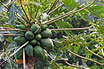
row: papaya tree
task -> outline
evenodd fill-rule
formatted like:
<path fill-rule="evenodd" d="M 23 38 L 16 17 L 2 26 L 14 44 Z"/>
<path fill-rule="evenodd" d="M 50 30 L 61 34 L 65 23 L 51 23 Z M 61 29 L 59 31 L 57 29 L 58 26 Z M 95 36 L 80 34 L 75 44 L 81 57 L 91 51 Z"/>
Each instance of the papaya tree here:
<path fill-rule="evenodd" d="M 104 67 L 104 53 L 103 51 L 104 39 L 103 35 L 104 31 L 104 18 L 104 9 L 103 4 L 104 6 L 104 1 L 102 0 L 90 0 L 92 1 L 86 0 L 1 0 L 0 3 L 0 69 L 9 69 L 7 68 L 14 69 L 72 69 L 76 68 L 81 69 L 96 69 L 103 69 Z"/>

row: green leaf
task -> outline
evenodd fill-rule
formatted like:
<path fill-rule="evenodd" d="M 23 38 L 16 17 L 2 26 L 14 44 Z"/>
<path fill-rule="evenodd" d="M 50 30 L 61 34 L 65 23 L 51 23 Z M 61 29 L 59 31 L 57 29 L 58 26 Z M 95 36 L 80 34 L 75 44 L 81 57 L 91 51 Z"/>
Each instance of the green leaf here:
<path fill-rule="evenodd" d="M 0 35 L 0 41 L 3 42 L 4 41 L 4 37 L 1 33 Z"/>
<path fill-rule="evenodd" d="M 102 33 L 104 33 L 104 26 L 99 26 L 97 32 Z"/>
<path fill-rule="evenodd" d="M 6 41 L 10 42 L 14 42 L 13 41 L 12 37 L 8 37 L 7 39 L 6 37 Z"/>
<path fill-rule="evenodd" d="M 100 18 L 104 18 L 104 7 L 103 6 L 95 5 L 90 7 L 89 6 L 88 10 L 91 14 Z"/>

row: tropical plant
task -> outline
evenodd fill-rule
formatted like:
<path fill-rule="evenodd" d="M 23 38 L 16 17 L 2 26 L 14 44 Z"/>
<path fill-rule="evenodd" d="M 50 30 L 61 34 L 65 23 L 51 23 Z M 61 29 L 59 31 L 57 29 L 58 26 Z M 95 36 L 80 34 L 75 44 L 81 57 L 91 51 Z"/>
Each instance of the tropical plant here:
<path fill-rule="evenodd" d="M 1 0 L 0 3 L 0 69 L 9 69 L 7 68 L 14 69 L 50 69 L 48 68 L 55 69 L 72 69 L 76 68 L 83 69 L 103 69 L 104 67 L 104 53 L 103 51 L 104 39 L 103 35 L 104 31 L 104 20 L 103 22 L 104 14 L 104 1 L 102 0 L 91 0 L 93 1 L 85 0 Z"/>

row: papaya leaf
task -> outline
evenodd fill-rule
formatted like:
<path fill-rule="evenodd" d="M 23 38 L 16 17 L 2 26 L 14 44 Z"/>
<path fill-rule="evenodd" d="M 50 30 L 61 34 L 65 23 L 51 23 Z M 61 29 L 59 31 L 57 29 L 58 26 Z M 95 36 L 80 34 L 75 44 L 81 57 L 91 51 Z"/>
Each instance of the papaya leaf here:
<path fill-rule="evenodd" d="M 60 20 L 55 23 L 57 26 L 57 27 L 62 28 L 71 28 L 72 27 L 71 24 L 68 24 L 70 23 L 63 20 Z M 65 31 L 68 36 L 70 32 L 71 31 Z"/>
<path fill-rule="evenodd" d="M 2 12 L 4 7 L 5 6 L 1 6 L 0 8 L 0 12 Z"/>
<path fill-rule="evenodd" d="M 3 42 L 4 40 L 4 36 L 0 34 L 0 42 Z"/>
<path fill-rule="evenodd" d="M 91 14 L 100 18 L 104 18 L 104 7 L 103 6 L 95 5 L 97 6 L 92 6 L 88 8 L 88 10 Z"/>
<path fill-rule="evenodd" d="M 19 14 L 20 16 L 22 13 L 22 12 L 19 7 L 14 3 L 16 2 L 13 2 L 8 8 L 9 15 L 10 19 L 9 20 L 9 24 L 14 24 L 16 15 L 15 13 Z"/>

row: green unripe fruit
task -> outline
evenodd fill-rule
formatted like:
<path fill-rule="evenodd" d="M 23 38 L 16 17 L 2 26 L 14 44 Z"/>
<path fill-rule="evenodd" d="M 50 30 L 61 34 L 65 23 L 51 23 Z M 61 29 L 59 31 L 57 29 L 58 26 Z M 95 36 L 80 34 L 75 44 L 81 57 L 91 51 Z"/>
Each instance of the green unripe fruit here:
<path fill-rule="evenodd" d="M 40 40 L 41 39 L 41 35 L 39 34 L 38 33 L 35 37 L 36 40 Z"/>
<path fill-rule="evenodd" d="M 48 25 L 41 25 L 41 30 L 46 30 L 47 26 Z"/>
<path fill-rule="evenodd" d="M 15 43 L 16 41 L 17 46 L 19 46 L 23 45 L 26 41 L 26 39 L 24 37 L 18 36 L 14 38 Z"/>
<path fill-rule="evenodd" d="M 42 37 L 46 37 L 45 38 L 53 36 L 52 35 L 52 33 L 50 29 L 47 29 L 42 32 L 41 33 Z"/>
<path fill-rule="evenodd" d="M 18 34 L 25 35 L 25 32 L 23 32 L 19 31 Z"/>
<path fill-rule="evenodd" d="M 53 29 L 55 27 L 53 25 L 49 25 L 49 29 Z"/>
<path fill-rule="evenodd" d="M 46 58 L 45 52 L 40 46 L 36 46 L 35 48 L 34 46 L 34 56 L 38 58 L 39 60 L 45 62 L 43 61 L 47 61 L 47 56 Z"/>
<path fill-rule="evenodd" d="M 49 50 L 53 48 L 54 46 L 52 39 L 48 38 L 46 39 L 41 39 L 40 42 L 41 45 L 44 49 Z"/>
<path fill-rule="evenodd" d="M 18 28 L 24 30 L 28 29 L 27 28 L 25 25 L 21 24 L 22 25 L 18 25 Z"/>
<path fill-rule="evenodd" d="M 31 41 L 30 40 L 30 44 L 34 46 L 37 42 L 35 39 Z"/>
<path fill-rule="evenodd" d="M 41 27 L 37 24 L 33 24 L 31 27 L 31 30 L 33 33 L 39 29 Z"/>
<path fill-rule="evenodd" d="M 29 44 L 25 47 L 26 54 L 30 57 L 34 56 L 33 55 L 33 46 Z"/>
<path fill-rule="evenodd" d="M 34 39 L 34 35 L 31 31 L 27 31 L 25 34 L 25 38 L 29 40 L 30 40 Z"/>
<path fill-rule="evenodd" d="M 18 51 L 14 56 L 16 59 L 22 59 L 23 55 L 23 49 L 22 49 Z M 14 50 L 14 51 L 15 52 L 17 49 Z"/>

